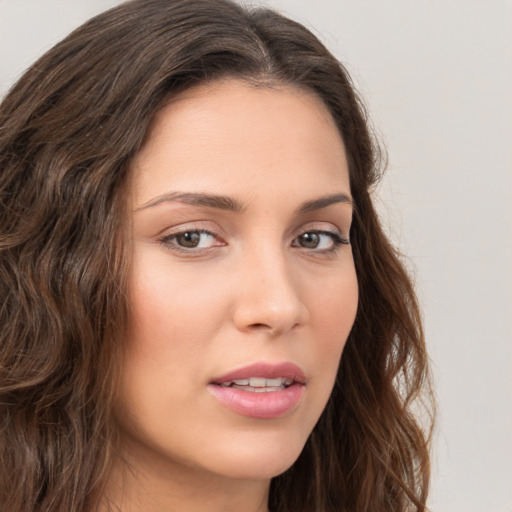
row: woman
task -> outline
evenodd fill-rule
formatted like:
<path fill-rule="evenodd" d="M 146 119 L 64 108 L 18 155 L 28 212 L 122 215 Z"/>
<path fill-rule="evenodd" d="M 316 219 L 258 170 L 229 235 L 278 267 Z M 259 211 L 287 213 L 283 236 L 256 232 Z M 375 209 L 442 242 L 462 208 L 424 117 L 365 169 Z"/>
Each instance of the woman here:
<path fill-rule="evenodd" d="M 1 287 L 0 400 L 0 509 L 12 511 L 122 511 L 207 510 L 368 512 L 425 510 L 429 473 L 428 440 L 410 411 L 427 382 L 427 361 L 419 313 L 410 279 L 380 226 L 369 193 L 379 177 L 379 160 L 364 111 L 345 70 L 307 29 L 267 9 L 250 10 L 225 0 L 134 0 L 92 19 L 43 56 L 17 83 L 0 106 Z"/>

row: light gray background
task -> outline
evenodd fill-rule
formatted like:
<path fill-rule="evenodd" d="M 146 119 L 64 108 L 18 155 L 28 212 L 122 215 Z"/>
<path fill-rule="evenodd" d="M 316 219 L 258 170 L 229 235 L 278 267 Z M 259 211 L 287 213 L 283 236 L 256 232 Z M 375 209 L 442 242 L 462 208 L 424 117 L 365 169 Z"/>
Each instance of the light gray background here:
<path fill-rule="evenodd" d="M 438 393 L 439 411 L 431 507 L 434 512 L 512 512 L 512 93 L 512 1 L 503 0 L 267 0 L 267 5 L 281 10 L 310 27 L 348 67 L 362 91 L 389 152 L 389 170 L 378 192 L 382 215 L 394 240 L 410 259 L 424 311 L 426 332 Z M 31 62 L 89 16 L 121 2 L 114 0 L 0 0 L 0 97 Z"/>

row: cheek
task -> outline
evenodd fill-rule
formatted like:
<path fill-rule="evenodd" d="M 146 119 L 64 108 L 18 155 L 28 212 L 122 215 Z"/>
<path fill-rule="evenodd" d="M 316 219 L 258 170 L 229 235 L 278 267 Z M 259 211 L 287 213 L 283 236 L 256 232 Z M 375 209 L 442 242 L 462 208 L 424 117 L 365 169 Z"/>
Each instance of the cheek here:
<path fill-rule="evenodd" d="M 352 265 L 348 270 L 344 272 L 338 277 L 325 282 L 323 287 L 311 295 L 311 321 L 310 328 L 317 343 L 312 347 L 316 352 L 316 356 L 318 375 L 322 375 L 327 386 L 333 386 L 342 352 L 356 316 L 358 303 L 358 285 L 355 270 Z"/>
<path fill-rule="evenodd" d="M 311 308 L 318 323 L 315 327 L 324 332 L 338 338 L 344 333 L 348 334 L 354 322 L 358 303 L 358 284 L 355 269 L 352 258 L 337 271 L 322 281 L 322 285 L 315 288 L 315 292 L 309 292 L 315 296 L 311 301 Z"/>
<path fill-rule="evenodd" d="M 204 272 L 200 273 L 192 271 L 184 266 L 170 264 L 167 256 L 159 254 L 154 256 L 150 254 L 144 254 L 135 262 L 137 271 L 133 273 L 130 291 L 130 301 L 132 306 L 130 327 L 133 339 L 146 346 L 147 352 L 159 357 L 159 351 L 166 351 L 193 355 L 218 327 L 219 323 L 223 317 L 221 295 L 218 285 L 214 280 L 204 278 Z"/>
<path fill-rule="evenodd" d="M 202 281 L 195 272 L 189 272 L 177 265 L 171 266 L 165 255 L 153 255 L 151 251 L 142 252 L 135 255 L 129 291 L 130 303 L 129 337 L 126 341 L 120 394 L 116 413 L 124 431 L 131 433 L 134 438 L 141 438 L 146 442 L 167 445 L 169 439 L 175 436 L 180 424 L 171 420 L 182 414 L 191 421 L 197 412 L 189 406 L 204 390 L 205 365 L 211 358 L 211 341 L 215 335 L 222 315 L 222 301 L 212 300 L 215 283 Z"/>
<path fill-rule="evenodd" d="M 137 416 L 124 423 L 134 424 L 148 417 L 153 425 L 167 424 L 168 418 L 158 416 L 159 411 L 166 410 L 169 416 L 186 407 L 191 394 L 202 384 L 205 356 L 209 355 L 209 343 L 217 328 L 214 322 L 221 316 L 219 302 L 212 300 L 208 283 L 198 283 L 192 272 L 186 273 L 179 267 L 171 273 L 168 259 L 158 255 L 154 257 L 149 250 L 135 258 L 129 292 L 131 307 L 127 341 L 123 364 L 122 400 L 124 412 Z"/>

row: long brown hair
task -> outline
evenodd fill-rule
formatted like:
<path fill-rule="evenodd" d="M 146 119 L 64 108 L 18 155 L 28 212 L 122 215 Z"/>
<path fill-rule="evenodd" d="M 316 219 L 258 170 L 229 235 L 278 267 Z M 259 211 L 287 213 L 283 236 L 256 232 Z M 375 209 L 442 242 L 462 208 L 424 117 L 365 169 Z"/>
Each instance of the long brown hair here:
<path fill-rule="evenodd" d="M 124 245 L 126 186 L 131 158 L 140 148 L 155 112 L 174 94 L 200 83 L 230 76 L 258 84 L 286 84 L 311 91 L 324 101 L 338 126 L 348 154 L 351 189 L 355 206 L 352 241 L 360 294 L 357 317 L 342 358 L 335 388 L 326 408 L 297 461 L 288 471 L 272 480 L 269 507 L 274 512 L 424 512 L 429 480 L 428 429 L 421 429 L 410 408 L 415 399 L 422 396 L 429 401 L 428 368 L 420 316 L 413 288 L 401 259 L 381 229 L 370 195 L 381 174 L 379 155 L 366 114 L 345 69 L 306 28 L 269 9 L 243 7 L 228 0 L 134 0 L 101 14 L 80 27 L 35 63 L 13 87 L 0 106 L 0 510 L 12 512 L 61 512 L 94 510 L 112 464 L 117 438 L 111 411 L 119 374 L 120 348 L 127 317 L 126 278 L 130 260 Z"/>

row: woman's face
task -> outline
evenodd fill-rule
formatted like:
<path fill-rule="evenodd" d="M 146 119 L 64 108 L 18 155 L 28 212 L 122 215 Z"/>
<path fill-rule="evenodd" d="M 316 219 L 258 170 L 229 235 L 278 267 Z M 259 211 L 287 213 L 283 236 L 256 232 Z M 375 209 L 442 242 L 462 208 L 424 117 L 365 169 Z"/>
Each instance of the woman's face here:
<path fill-rule="evenodd" d="M 296 460 L 327 402 L 334 383 L 340 357 L 357 311 L 358 289 L 351 248 L 348 242 L 352 211 L 347 163 L 343 143 L 328 111 L 314 95 L 291 87 L 255 87 L 233 79 L 191 88 L 163 108 L 156 116 L 145 144 L 133 162 L 133 262 L 130 285 L 131 318 L 116 413 L 121 427 L 125 457 L 161 472 L 174 469 L 240 479 L 269 479 L 285 470 Z"/>

